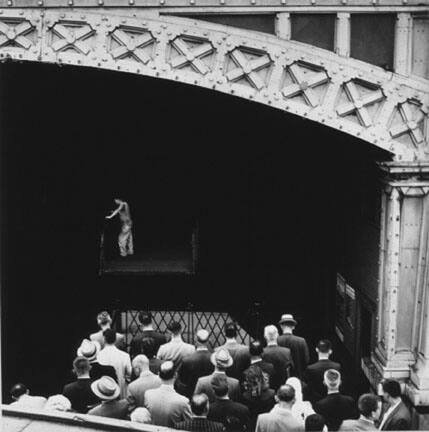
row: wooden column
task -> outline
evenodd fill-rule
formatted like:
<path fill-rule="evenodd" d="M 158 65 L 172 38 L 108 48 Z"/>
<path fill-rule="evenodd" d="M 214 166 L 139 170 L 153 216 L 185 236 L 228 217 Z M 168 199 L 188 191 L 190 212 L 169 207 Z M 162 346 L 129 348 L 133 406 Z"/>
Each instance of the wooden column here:
<path fill-rule="evenodd" d="M 372 355 L 372 363 L 376 370 L 378 380 L 384 378 L 395 378 L 414 386 L 409 392 L 421 390 L 426 386 L 429 393 L 429 317 L 428 255 L 429 219 L 429 162 L 396 163 L 392 162 L 379 165 L 386 175 L 382 200 L 379 272 L 379 291 L 377 323 L 377 342 Z"/>
<path fill-rule="evenodd" d="M 409 75 L 411 67 L 412 43 L 412 17 L 410 13 L 398 13 L 395 28 L 394 55 L 394 72 L 403 75 Z"/>
<path fill-rule="evenodd" d="M 350 13 L 337 13 L 337 16 L 335 30 L 335 51 L 338 55 L 346 57 L 350 56 L 351 30 L 350 21 Z"/>
<path fill-rule="evenodd" d="M 291 38 L 291 26 L 290 13 L 285 12 L 281 12 L 276 15 L 275 26 L 275 30 L 277 37 L 278 37 L 285 40 L 290 40 Z"/>

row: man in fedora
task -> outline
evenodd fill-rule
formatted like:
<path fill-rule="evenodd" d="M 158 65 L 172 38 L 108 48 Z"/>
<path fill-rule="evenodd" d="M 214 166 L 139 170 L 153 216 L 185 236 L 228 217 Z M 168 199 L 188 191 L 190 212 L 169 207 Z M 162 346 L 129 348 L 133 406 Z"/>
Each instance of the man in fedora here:
<path fill-rule="evenodd" d="M 177 423 L 186 420 L 191 417 L 191 410 L 189 404 L 189 399 L 175 391 L 174 386 L 176 375 L 174 364 L 172 361 L 166 361 L 161 365 L 159 375 L 161 382 L 160 387 L 147 390 L 145 394 L 145 406 L 149 411 L 154 425 L 172 427 Z"/>
<path fill-rule="evenodd" d="M 183 359 L 182 364 L 178 371 L 178 380 L 176 384 L 179 384 L 178 391 L 188 397 L 192 396 L 197 382 L 200 377 L 209 375 L 214 371 L 214 366 L 211 361 L 211 353 L 208 348 L 209 331 L 203 329 L 197 330 L 196 339 L 196 351 Z"/>
<path fill-rule="evenodd" d="M 112 320 L 110 314 L 106 311 L 101 311 L 97 316 L 97 323 L 101 330 L 97 332 L 90 335 L 90 340 L 94 342 L 99 342 L 101 349 L 103 349 L 105 344 L 105 340 L 103 334 L 104 331 L 111 328 Z M 115 344 L 118 349 L 125 350 L 126 347 L 125 338 L 123 334 L 117 333 Z"/>
<path fill-rule="evenodd" d="M 120 390 L 119 386 L 115 380 L 108 376 L 104 376 L 90 384 L 94 394 L 101 400 L 101 404 L 100 404 L 88 411 L 88 414 L 98 416 L 120 419 L 126 419 L 128 415 L 129 409 L 127 400 L 124 399 L 118 400 L 120 394 Z"/>
<path fill-rule="evenodd" d="M 95 381 L 103 376 L 109 376 L 117 381 L 117 375 L 113 366 L 105 365 L 100 364 L 97 359 L 100 350 L 100 346 L 97 342 L 93 342 L 87 339 L 83 339 L 81 346 L 77 349 L 77 355 L 83 357 L 87 358 L 91 366 L 90 373 L 90 378 Z"/>
<path fill-rule="evenodd" d="M 98 403 L 98 399 L 91 390 L 92 379 L 90 377 L 90 371 L 91 367 L 87 357 L 77 357 L 73 362 L 73 371 L 77 377 L 76 381 L 65 385 L 63 391 L 63 395 L 70 400 L 73 410 L 82 413 L 86 413 L 90 407 Z"/>
<path fill-rule="evenodd" d="M 292 314 L 283 314 L 279 322 L 283 334 L 277 338 L 278 345 L 290 349 L 294 365 L 294 373 L 298 378 L 302 379 L 305 370 L 309 363 L 309 351 L 307 342 L 304 338 L 294 335 L 293 333 L 297 323 Z"/>
<path fill-rule="evenodd" d="M 161 345 L 159 349 L 157 354 L 157 358 L 164 361 L 171 361 L 174 363 L 176 370 L 180 367 L 182 362 L 183 358 L 192 354 L 195 352 L 195 347 L 192 345 L 184 342 L 181 335 L 182 331 L 182 326 L 180 322 L 176 321 L 171 321 L 167 328 L 171 335 L 171 341 L 162 345 Z"/>
<path fill-rule="evenodd" d="M 199 378 L 196 385 L 194 393 L 195 394 L 205 393 L 208 397 L 210 402 L 214 402 L 216 400 L 216 396 L 212 386 L 212 379 L 219 374 L 226 375 L 226 370 L 232 366 L 233 362 L 233 358 L 227 349 L 221 348 L 211 355 L 211 361 L 215 368 L 214 372 L 210 375 Z M 239 401 L 240 397 L 240 385 L 238 379 L 231 377 L 227 377 L 228 387 L 228 395 L 231 400 Z"/>

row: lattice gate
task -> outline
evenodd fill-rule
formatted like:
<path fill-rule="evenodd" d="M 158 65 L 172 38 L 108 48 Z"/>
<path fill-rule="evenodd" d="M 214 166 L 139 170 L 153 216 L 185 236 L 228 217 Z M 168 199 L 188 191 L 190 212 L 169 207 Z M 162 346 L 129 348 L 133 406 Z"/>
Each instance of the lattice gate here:
<path fill-rule="evenodd" d="M 153 318 L 153 328 L 163 333 L 167 332 L 167 326 L 172 320 L 179 321 L 182 325 L 183 331 L 182 336 L 185 341 L 192 344 L 195 343 L 195 335 L 198 330 L 203 328 L 210 332 L 209 343 L 209 347 L 212 349 L 224 343 L 225 339 L 223 333 L 224 325 L 228 322 L 235 321 L 228 313 L 222 312 L 182 311 L 150 311 Z M 139 310 L 132 310 L 120 311 L 116 310 L 113 315 L 114 317 L 114 325 L 117 330 L 125 333 L 127 346 L 129 346 L 133 337 L 140 333 L 140 327 L 138 319 Z M 252 339 L 250 335 L 241 327 L 236 323 L 238 330 L 237 340 L 244 344 L 248 344 Z"/>

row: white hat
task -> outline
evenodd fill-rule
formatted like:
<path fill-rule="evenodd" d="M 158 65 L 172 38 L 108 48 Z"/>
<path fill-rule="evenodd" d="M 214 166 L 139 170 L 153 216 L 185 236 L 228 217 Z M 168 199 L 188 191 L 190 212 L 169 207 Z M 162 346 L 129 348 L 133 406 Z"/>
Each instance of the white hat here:
<path fill-rule="evenodd" d="M 48 410 L 63 411 L 70 411 L 72 407 L 71 404 L 70 400 L 64 396 L 60 394 L 50 396 L 44 406 L 44 409 Z"/>
<path fill-rule="evenodd" d="M 119 396 L 120 392 L 119 386 L 114 379 L 108 376 L 102 376 L 101 378 L 95 381 L 91 384 L 91 388 L 95 395 L 101 399 L 106 401 L 115 399 Z"/>
<path fill-rule="evenodd" d="M 77 354 L 78 356 L 82 356 L 88 359 L 88 361 L 92 362 L 96 360 L 100 349 L 100 347 L 99 343 L 91 341 L 87 339 L 84 339 L 81 344 L 81 345 L 77 350 Z"/>
<path fill-rule="evenodd" d="M 297 322 L 294 318 L 292 314 L 283 314 L 281 317 L 280 322 L 279 320 L 279 325 L 286 324 L 292 324 L 296 325 L 297 323 Z"/>
<path fill-rule="evenodd" d="M 197 331 L 196 336 L 198 341 L 202 343 L 208 342 L 207 341 L 209 337 L 209 333 L 208 331 L 204 329 L 201 329 Z"/>
<path fill-rule="evenodd" d="M 151 415 L 148 409 L 147 409 L 143 407 L 138 407 L 131 413 L 130 418 L 132 422 L 144 423 L 149 424 L 147 423 L 151 423 Z"/>
<path fill-rule="evenodd" d="M 215 366 L 219 366 L 225 368 L 226 368 L 230 367 L 233 363 L 233 359 L 228 350 L 223 348 L 221 348 L 213 353 L 211 356 L 211 361 Z"/>

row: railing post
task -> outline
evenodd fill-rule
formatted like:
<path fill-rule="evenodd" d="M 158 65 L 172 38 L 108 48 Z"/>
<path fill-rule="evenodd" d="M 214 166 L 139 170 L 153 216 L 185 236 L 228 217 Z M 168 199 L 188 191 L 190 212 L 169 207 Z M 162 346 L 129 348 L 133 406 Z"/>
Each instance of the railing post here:
<path fill-rule="evenodd" d="M 394 72 L 403 75 L 409 75 L 411 69 L 412 37 L 412 17 L 410 13 L 398 13 L 395 28 L 394 53 Z"/>
<path fill-rule="evenodd" d="M 350 13 L 340 12 L 342 13 L 337 13 L 337 16 L 335 28 L 335 52 L 339 55 L 345 57 L 350 57 L 351 32 L 350 17 Z"/>
<path fill-rule="evenodd" d="M 275 26 L 275 30 L 276 36 L 282 39 L 286 40 L 290 40 L 291 38 L 291 26 L 290 13 L 285 12 L 281 12 L 276 15 Z"/>

